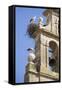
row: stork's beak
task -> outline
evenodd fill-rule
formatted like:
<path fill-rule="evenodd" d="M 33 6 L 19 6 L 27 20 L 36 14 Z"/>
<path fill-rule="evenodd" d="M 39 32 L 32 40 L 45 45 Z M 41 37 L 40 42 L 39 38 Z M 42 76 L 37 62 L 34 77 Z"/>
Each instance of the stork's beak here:
<path fill-rule="evenodd" d="M 27 51 L 33 51 L 34 53 L 34 49 L 30 48 L 28 48 Z"/>
<path fill-rule="evenodd" d="M 29 48 L 26 50 L 29 51 L 33 49 Z"/>

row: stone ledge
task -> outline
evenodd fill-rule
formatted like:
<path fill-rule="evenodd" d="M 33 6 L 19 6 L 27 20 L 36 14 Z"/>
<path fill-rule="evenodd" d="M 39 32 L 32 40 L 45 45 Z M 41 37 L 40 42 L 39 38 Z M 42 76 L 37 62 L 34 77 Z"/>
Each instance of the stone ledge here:
<path fill-rule="evenodd" d="M 41 72 L 40 76 L 41 75 L 47 77 L 58 80 L 59 78 L 59 74 L 54 72 L 48 71 L 46 72 Z"/>
<path fill-rule="evenodd" d="M 41 33 L 49 35 L 54 37 L 55 38 L 59 39 L 59 35 L 57 35 L 49 31 L 44 28 L 42 28 L 38 30 L 33 33 L 32 37 L 34 38 L 39 34 Z"/>
<path fill-rule="evenodd" d="M 56 73 L 51 71 L 43 72 L 44 71 L 40 72 L 40 78 L 42 76 L 43 76 L 47 78 L 47 77 L 55 80 L 59 80 L 59 73 Z M 34 74 L 38 76 L 39 74 L 39 73 L 34 71 L 35 70 L 31 71 L 33 70 L 28 70 L 30 71 L 26 72 L 27 73 L 25 74 L 30 73 Z"/>

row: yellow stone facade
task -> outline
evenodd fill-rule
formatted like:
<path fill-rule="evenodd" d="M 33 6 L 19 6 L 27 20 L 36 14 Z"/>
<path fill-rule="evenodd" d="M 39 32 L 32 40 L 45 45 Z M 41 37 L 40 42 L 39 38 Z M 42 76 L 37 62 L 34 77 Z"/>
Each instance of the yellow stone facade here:
<path fill-rule="evenodd" d="M 55 9 L 49 10 L 51 9 L 47 10 L 44 12 L 44 16 L 45 15 L 47 19 L 46 24 L 46 26 L 44 26 L 40 29 L 38 31 L 34 32 L 33 36 L 35 36 L 35 53 L 36 57 L 35 61 L 34 59 L 35 63 L 29 63 L 26 65 L 26 69 L 24 78 L 25 80 L 23 81 L 28 82 L 41 82 L 54 81 L 58 81 L 59 79 L 59 27 L 58 29 L 59 21 L 59 13 L 55 11 L 53 10 Z M 53 53 L 52 58 L 55 58 L 50 60 L 52 61 L 50 63 L 49 61 L 49 47 L 53 49 Z M 39 73 L 36 68 L 38 66 L 36 66 L 39 61 L 39 67 L 38 65 L 39 69 Z M 52 65 L 51 68 L 51 70 L 49 64 Z"/>

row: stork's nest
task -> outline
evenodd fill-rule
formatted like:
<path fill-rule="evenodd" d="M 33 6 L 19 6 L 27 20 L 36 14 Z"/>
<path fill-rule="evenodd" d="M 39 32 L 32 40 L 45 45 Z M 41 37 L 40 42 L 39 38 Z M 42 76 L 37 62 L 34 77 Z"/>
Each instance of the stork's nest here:
<path fill-rule="evenodd" d="M 32 38 L 33 33 L 38 30 L 38 25 L 34 23 L 35 24 L 29 24 L 27 30 L 27 32 L 30 38 L 31 37 Z"/>

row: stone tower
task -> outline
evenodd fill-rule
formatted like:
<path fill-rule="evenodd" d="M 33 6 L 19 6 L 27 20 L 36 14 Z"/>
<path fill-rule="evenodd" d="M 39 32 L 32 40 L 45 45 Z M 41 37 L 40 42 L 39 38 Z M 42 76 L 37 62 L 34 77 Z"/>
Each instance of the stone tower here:
<path fill-rule="evenodd" d="M 35 49 L 34 47 L 35 51 L 35 59 L 31 60 L 30 59 L 27 65 L 26 64 L 26 69 L 24 78 L 25 82 L 39 82 L 54 81 L 58 81 L 59 79 L 59 9 L 48 9 L 44 11 L 43 15 L 46 16 L 46 25 L 43 25 L 42 27 L 42 24 L 40 28 L 39 25 L 40 27 L 39 23 L 37 26 L 37 30 L 33 33 L 32 33 L 31 37 L 35 40 Z M 41 20 L 40 21 L 41 23 Z"/>

